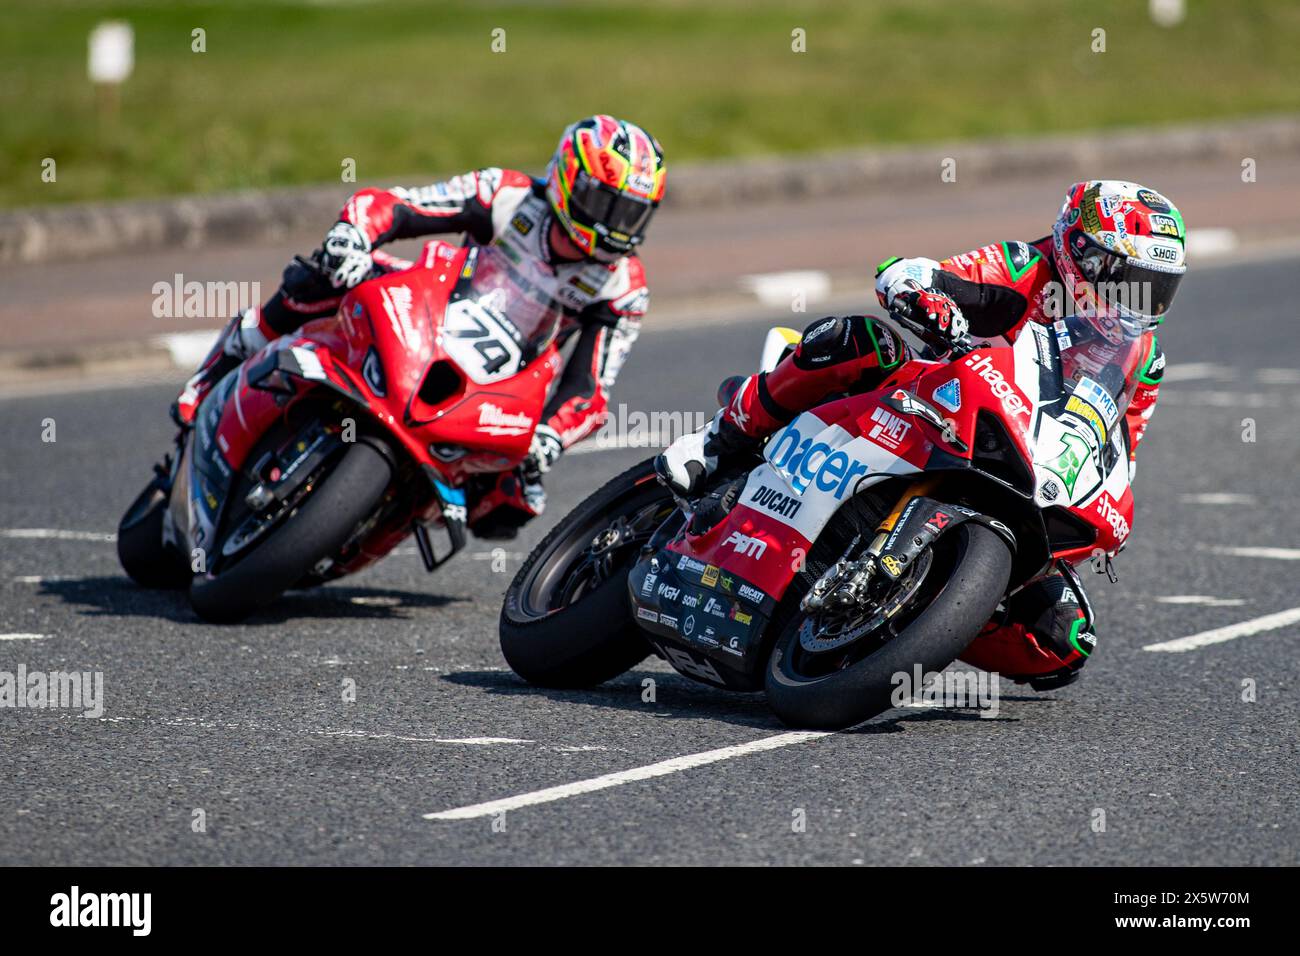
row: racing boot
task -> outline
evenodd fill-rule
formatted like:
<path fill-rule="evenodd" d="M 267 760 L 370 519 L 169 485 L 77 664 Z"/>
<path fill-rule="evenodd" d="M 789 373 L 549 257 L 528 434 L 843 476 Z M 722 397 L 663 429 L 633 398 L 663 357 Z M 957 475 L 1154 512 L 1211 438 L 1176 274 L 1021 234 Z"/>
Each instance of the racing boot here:
<path fill-rule="evenodd" d="M 729 420 L 726 409 L 720 409 L 704 429 L 679 437 L 655 459 L 654 466 L 661 481 L 676 494 L 687 497 L 699 491 L 719 467 L 719 462 L 737 454 L 756 448 L 759 440 L 747 434 Z"/>
<path fill-rule="evenodd" d="M 988 622 L 977 637 L 961 656 L 962 660 L 988 671 L 998 673 L 1018 683 L 1027 683 L 1037 691 L 1050 691 L 1069 685 L 1076 680 L 1096 646 L 1096 637 L 1091 630 L 1086 612 L 1072 584 L 1060 573 L 1054 572 L 1024 587 L 1009 599 L 1003 613 Z"/>

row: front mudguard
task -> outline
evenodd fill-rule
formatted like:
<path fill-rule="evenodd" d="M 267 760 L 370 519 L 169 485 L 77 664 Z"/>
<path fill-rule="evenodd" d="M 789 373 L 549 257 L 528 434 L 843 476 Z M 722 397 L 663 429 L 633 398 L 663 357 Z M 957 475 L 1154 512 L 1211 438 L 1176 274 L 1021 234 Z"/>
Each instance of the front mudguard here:
<path fill-rule="evenodd" d="M 1014 556 L 1017 545 L 1014 533 L 1001 522 L 963 506 L 944 503 L 922 495 L 918 495 L 911 498 L 904 506 L 882 547 L 878 559 L 880 570 L 892 579 L 898 579 L 915 560 L 940 537 L 964 523 L 971 522 L 982 524 L 1002 537 Z"/>

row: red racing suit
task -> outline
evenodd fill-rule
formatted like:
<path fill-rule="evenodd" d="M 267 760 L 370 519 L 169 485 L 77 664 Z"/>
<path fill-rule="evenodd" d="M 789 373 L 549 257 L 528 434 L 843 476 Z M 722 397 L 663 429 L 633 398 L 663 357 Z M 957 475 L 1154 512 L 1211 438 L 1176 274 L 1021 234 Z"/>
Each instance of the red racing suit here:
<path fill-rule="evenodd" d="M 551 212 L 541 182 L 515 170 L 486 168 L 420 188 L 361 189 L 346 201 L 339 218 L 357 227 L 369 240 L 372 250 L 395 240 L 438 234 L 463 233 L 472 243 L 504 245 L 508 255 L 529 256 L 543 265 L 553 281 L 548 291 L 564 313 L 556 341 L 568 355 L 563 372 L 541 419 L 558 433 L 565 448 L 594 432 L 607 416 L 608 394 L 636 338 L 649 300 L 643 269 L 636 255 L 609 262 L 557 260 L 549 243 Z M 344 293 L 295 263 L 286 270 L 282 285 L 261 309 L 257 327 L 268 340 L 294 330 L 309 320 L 334 314 Z M 388 271 L 421 267 L 378 250 L 372 253 L 377 269 Z"/>
<path fill-rule="evenodd" d="M 952 298 L 968 320 L 972 338 L 996 344 L 1014 342 L 1029 321 L 1047 324 L 1071 339 L 1063 351 L 1066 374 L 1073 378 L 1100 373 L 1118 350 L 1083 322 L 1068 326 L 1054 319 L 1053 294 L 1061 289 L 1052 261 L 1050 238 L 1031 243 L 1001 242 L 939 261 L 922 258 L 885 260 L 877 271 L 877 294 L 883 306 L 892 306 L 894 297 L 907 291 L 937 289 Z M 771 371 L 746 378 L 723 413 L 723 420 L 753 439 L 764 437 L 833 394 L 874 389 L 909 356 L 905 342 L 883 322 L 863 316 L 821 319 L 808 327 L 796 348 Z M 962 657 L 977 666 L 1024 680 L 1074 672 L 1085 662 L 1095 638 L 1081 630 L 1082 602 L 1059 572 L 1052 572 L 1013 595 L 1004 614 L 990 623 Z M 1135 386 L 1124 416 L 1131 459 L 1154 409 L 1166 360 L 1153 333 L 1146 333 L 1138 349 L 1131 349 L 1124 386 Z"/>

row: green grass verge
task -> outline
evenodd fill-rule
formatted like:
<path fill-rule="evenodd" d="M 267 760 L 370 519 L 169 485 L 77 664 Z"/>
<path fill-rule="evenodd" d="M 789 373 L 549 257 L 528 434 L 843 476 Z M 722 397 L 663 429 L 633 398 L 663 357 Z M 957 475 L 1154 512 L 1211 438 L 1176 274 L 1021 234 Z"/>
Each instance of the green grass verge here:
<path fill-rule="evenodd" d="M 1152 24 L 1144 0 L 1003 0 L 811 3 L 795 5 L 768 0 L 512 3 L 313 0 L 228 0 L 221 2 L 6 0 L 0 24 L 0 207 L 338 180 L 343 158 L 355 159 L 360 180 L 400 181 L 490 164 L 540 168 L 565 123 L 595 111 L 609 111 L 641 122 L 661 139 L 670 160 L 809 151 L 835 147 L 1191 121 L 1300 109 L 1300 4 L 1293 0 L 1189 0 L 1187 20 L 1172 29 Z M 116 119 L 100 117 L 86 73 L 86 37 L 97 21 L 130 20 L 136 31 L 136 71 L 124 88 Z M 206 53 L 191 52 L 193 29 L 206 30 Z M 791 52 L 794 28 L 806 30 L 806 53 Z M 493 29 L 505 29 L 506 52 L 491 51 Z M 56 182 L 41 181 L 46 157 L 56 160 Z M 1091 52 L 1096 28 L 1106 30 L 1106 52 Z"/>

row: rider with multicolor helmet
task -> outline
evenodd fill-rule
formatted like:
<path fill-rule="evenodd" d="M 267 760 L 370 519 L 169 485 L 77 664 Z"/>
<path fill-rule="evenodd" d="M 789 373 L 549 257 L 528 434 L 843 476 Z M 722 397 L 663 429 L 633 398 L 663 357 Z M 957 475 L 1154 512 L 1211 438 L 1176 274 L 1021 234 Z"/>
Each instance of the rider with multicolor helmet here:
<path fill-rule="evenodd" d="M 639 126 L 607 115 L 596 115 L 571 124 L 563 133 L 543 180 L 510 169 L 486 168 L 422 187 L 360 190 L 350 197 L 314 257 L 322 268 L 311 270 L 295 262 L 286 268 L 281 286 L 263 306 L 245 310 L 233 319 L 172 410 L 179 423 L 188 427 L 204 395 L 227 371 L 267 343 L 312 319 L 333 315 L 346 291 L 370 276 L 419 266 L 380 250 L 391 241 L 438 234 L 463 234 L 469 243 L 505 245 L 509 254 L 533 260 L 533 286 L 541 286 L 564 315 L 557 339 L 569 358 L 535 432 L 532 449 L 520 473 L 502 475 L 496 486 L 470 502 L 469 527 L 481 537 L 507 537 L 545 506 L 541 478 L 565 449 L 597 429 L 606 418 L 609 392 L 636 338 L 650 299 L 637 249 L 665 191 L 665 164 L 659 143 Z"/>
<path fill-rule="evenodd" d="M 1177 208 L 1157 191 L 1126 181 L 1088 181 L 1071 185 L 1050 236 L 1031 242 L 1000 242 L 942 260 L 894 257 L 880 264 L 876 274 L 876 293 L 882 307 L 903 313 L 953 341 L 970 337 L 992 343 L 1013 341 L 1029 321 L 1050 325 L 1060 345 L 1066 373 L 1075 379 L 1100 375 L 1103 385 L 1128 398 L 1122 420 L 1131 456 L 1141 441 L 1156 402 L 1166 360 L 1153 331 L 1162 322 L 1186 270 L 1184 222 Z M 888 324 L 863 315 L 820 319 L 810 324 L 796 348 L 771 371 L 749 376 L 703 431 L 681 437 L 656 462 L 662 480 L 681 494 L 693 493 L 717 467 L 719 458 L 750 446 L 833 394 L 874 389 L 910 355 L 906 343 Z M 1085 603 L 1060 573 L 1053 569 L 1017 592 L 963 657 L 971 663 L 1047 690 L 1073 681 L 1095 646 L 1095 636 L 1086 629 Z M 1104 381 L 1115 365 L 1120 360 L 1123 381 Z"/>

